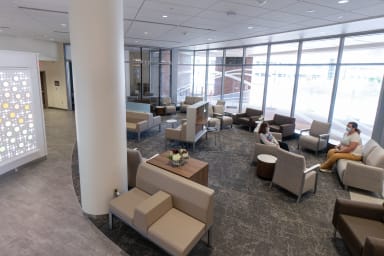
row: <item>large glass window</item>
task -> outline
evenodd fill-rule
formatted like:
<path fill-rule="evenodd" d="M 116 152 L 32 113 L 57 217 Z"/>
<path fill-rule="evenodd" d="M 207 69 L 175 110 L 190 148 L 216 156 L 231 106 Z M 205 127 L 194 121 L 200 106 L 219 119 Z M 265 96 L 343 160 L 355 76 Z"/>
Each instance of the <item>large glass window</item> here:
<path fill-rule="evenodd" d="M 249 47 L 245 49 L 245 55 L 244 78 L 244 87 L 243 94 L 242 109 L 244 110 L 248 107 L 259 109 L 262 109 L 264 89 L 265 77 L 267 55 L 268 45 L 263 45 L 261 46 Z"/>
<path fill-rule="evenodd" d="M 223 50 L 209 50 L 208 68 L 207 91 L 207 99 L 211 104 L 215 104 L 221 97 L 222 91 L 222 81 L 223 75 L 222 77 L 223 63 Z"/>
<path fill-rule="evenodd" d="M 150 70 L 150 91 L 146 91 L 144 95 L 144 97 L 148 97 L 153 96 L 153 97 L 157 96 L 158 98 L 159 94 L 159 83 L 160 79 L 159 68 L 159 51 L 157 50 L 155 51 L 151 51 Z"/>
<path fill-rule="evenodd" d="M 194 55 L 193 51 L 180 51 L 179 50 L 177 64 L 178 62 L 177 84 L 177 102 L 179 103 L 185 100 L 185 96 L 187 96 L 192 95 L 193 75 L 193 63 Z"/>
<path fill-rule="evenodd" d="M 265 119 L 272 119 L 275 113 L 286 115 L 290 116 L 292 101 L 293 89 L 295 78 L 296 65 L 297 57 L 298 43 L 291 43 L 287 44 L 275 44 L 271 46 L 270 68 L 269 69 L 268 80 L 267 95 L 265 113 Z"/>
<path fill-rule="evenodd" d="M 309 128 L 313 120 L 327 122 L 331 100 L 334 77 L 338 52 L 339 43 L 340 39 L 328 39 L 326 40 L 305 41 L 302 46 L 301 63 L 296 100 L 295 110 L 296 126 L 297 129 L 302 129 Z"/>
<path fill-rule="evenodd" d="M 365 143 L 371 136 L 377 108 L 383 76 L 384 64 L 384 47 L 383 34 L 377 34 L 375 35 L 369 35 L 349 37 L 345 38 L 342 62 L 339 79 L 332 126 L 332 136 L 336 139 L 340 139 L 345 130 L 346 123 L 350 121 L 357 121 L 362 132 L 361 137 Z"/>
<path fill-rule="evenodd" d="M 172 95 L 170 95 L 171 89 L 171 51 L 169 50 L 162 50 L 161 52 L 160 69 L 161 73 L 160 86 L 161 93 L 160 96 L 163 97 L 167 97 Z"/>
<path fill-rule="evenodd" d="M 207 52 L 205 51 L 196 51 L 195 54 L 195 63 L 194 76 L 193 95 L 195 96 L 199 96 L 204 98 L 205 92 L 206 69 L 206 63 L 207 55 L 206 57 Z"/>
<path fill-rule="evenodd" d="M 237 48 L 235 49 L 227 49 L 225 52 L 225 56 L 224 79 L 223 98 L 226 102 L 226 111 L 233 113 L 238 113 L 239 111 L 240 94 L 242 78 L 243 51 L 243 48 Z"/>

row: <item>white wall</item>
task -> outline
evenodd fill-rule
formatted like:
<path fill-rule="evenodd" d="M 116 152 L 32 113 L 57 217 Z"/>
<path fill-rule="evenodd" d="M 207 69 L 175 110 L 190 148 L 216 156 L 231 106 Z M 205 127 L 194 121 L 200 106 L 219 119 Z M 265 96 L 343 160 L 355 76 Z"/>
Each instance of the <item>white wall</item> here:
<path fill-rule="evenodd" d="M 64 109 L 68 109 L 67 96 L 67 87 L 65 73 L 64 52 L 63 45 L 55 42 L 31 39 L 27 38 L 6 36 L 0 36 L 0 50 L 12 50 L 37 53 L 40 63 L 40 71 L 45 71 L 46 75 L 48 106 L 49 107 Z M 55 86 L 54 82 L 59 80 L 60 86 Z"/>
<path fill-rule="evenodd" d="M 60 44 L 54 43 L 56 42 L 37 40 L 19 37 L 14 37 L 1 35 L 0 38 L 0 50 L 10 50 L 30 52 L 39 53 L 39 60 L 45 60 L 54 61 L 58 59 L 58 49 L 60 48 Z"/>
<path fill-rule="evenodd" d="M 44 71 L 46 76 L 47 97 L 48 99 L 47 105 L 50 107 L 64 109 L 68 109 L 66 76 L 65 73 L 64 52 L 63 45 L 58 45 L 57 59 L 56 61 L 40 61 L 40 71 Z M 59 86 L 55 86 L 55 81 L 59 81 Z"/>

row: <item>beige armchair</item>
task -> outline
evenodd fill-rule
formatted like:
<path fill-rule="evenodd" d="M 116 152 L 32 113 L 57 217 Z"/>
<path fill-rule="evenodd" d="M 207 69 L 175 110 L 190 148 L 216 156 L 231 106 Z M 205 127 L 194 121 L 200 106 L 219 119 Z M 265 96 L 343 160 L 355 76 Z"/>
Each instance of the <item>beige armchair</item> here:
<path fill-rule="evenodd" d="M 317 170 L 320 165 L 318 164 L 312 166 L 308 168 L 306 166 L 306 162 L 304 156 L 283 150 L 275 146 L 276 150 L 275 152 L 277 160 L 272 181 L 270 185 L 271 187 L 275 184 L 281 187 L 294 194 L 298 197 L 296 202 L 299 202 L 303 194 L 311 190 L 315 193 L 317 185 Z"/>
<path fill-rule="evenodd" d="M 330 123 L 313 120 L 313 121 L 310 128 L 309 129 L 305 129 L 300 131 L 300 135 L 298 143 L 298 148 L 304 149 L 303 148 L 309 149 L 316 152 L 317 156 L 318 152 L 323 150 L 327 148 L 327 146 L 329 138 L 330 127 Z M 309 134 L 304 134 L 304 132 L 309 132 Z"/>
<path fill-rule="evenodd" d="M 384 227 L 383 223 L 384 209 L 384 205 L 349 200 L 345 199 L 336 199 L 332 222 L 335 228 L 335 236 L 337 231 L 339 232 L 352 256 L 379 256 L 384 255 Z"/>
<path fill-rule="evenodd" d="M 187 121 L 185 120 L 181 120 L 181 124 L 176 128 L 166 128 L 165 132 L 165 136 L 166 140 L 172 140 L 184 142 L 187 142 Z"/>
<path fill-rule="evenodd" d="M 218 105 L 214 105 L 212 106 L 213 110 L 213 116 L 214 118 L 218 118 L 220 121 L 220 127 L 221 129 L 225 127 L 230 126 L 232 129 L 233 120 L 232 116 L 226 116 L 224 112 L 225 105 L 220 104 Z"/>
<path fill-rule="evenodd" d="M 176 112 L 176 105 L 173 103 L 172 102 L 170 97 L 164 97 L 162 98 L 161 99 L 161 106 L 165 106 L 165 114 L 175 114 Z"/>

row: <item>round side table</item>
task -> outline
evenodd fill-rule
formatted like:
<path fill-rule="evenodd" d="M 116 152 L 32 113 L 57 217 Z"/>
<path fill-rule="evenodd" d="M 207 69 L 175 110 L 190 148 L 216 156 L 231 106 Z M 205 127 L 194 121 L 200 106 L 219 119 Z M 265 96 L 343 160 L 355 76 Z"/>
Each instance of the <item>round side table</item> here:
<path fill-rule="evenodd" d="M 267 154 L 259 154 L 257 157 L 258 161 L 256 171 L 256 175 L 264 179 L 271 180 L 273 176 L 275 164 L 277 160 L 277 159 L 275 156 Z"/>
<path fill-rule="evenodd" d="M 178 121 L 175 119 L 169 119 L 165 121 L 167 122 L 165 123 L 169 124 L 172 128 L 174 128 L 175 124 L 176 126 Z"/>

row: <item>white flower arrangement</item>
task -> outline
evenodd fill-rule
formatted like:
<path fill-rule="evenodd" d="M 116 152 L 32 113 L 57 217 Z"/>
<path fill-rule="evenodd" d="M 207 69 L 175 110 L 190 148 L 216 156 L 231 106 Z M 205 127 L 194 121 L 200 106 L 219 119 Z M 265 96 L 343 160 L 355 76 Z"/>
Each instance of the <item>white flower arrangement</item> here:
<path fill-rule="evenodd" d="M 185 149 L 172 149 L 174 150 L 170 150 L 169 154 L 169 158 L 171 161 L 173 165 L 179 166 L 184 164 L 186 159 L 190 158 L 189 157 L 188 151 Z"/>

